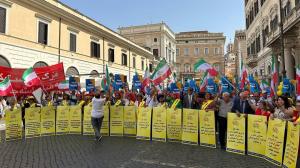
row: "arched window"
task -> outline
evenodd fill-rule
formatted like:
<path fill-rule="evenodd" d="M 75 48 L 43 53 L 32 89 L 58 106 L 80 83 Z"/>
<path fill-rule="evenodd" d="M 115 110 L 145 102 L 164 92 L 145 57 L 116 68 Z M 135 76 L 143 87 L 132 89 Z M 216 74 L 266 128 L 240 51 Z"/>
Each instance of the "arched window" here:
<path fill-rule="evenodd" d="M 270 66 L 269 64 L 267 68 L 268 74 L 271 74 L 272 72 L 271 64 Z"/>
<path fill-rule="evenodd" d="M 45 67 L 49 65 L 48 64 L 42 61 L 38 61 L 40 62 L 36 62 L 33 66 L 33 68 Z"/>
<path fill-rule="evenodd" d="M 72 66 L 73 67 L 69 67 L 66 72 L 66 76 L 78 76 L 79 75 L 79 71 L 76 69 L 78 68 L 76 68 Z"/>
<path fill-rule="evenodd" d="M 185 72 L 190 72 L 191 71 L 191 67 L 190 64 L 185 64 L 184 67 Z"/>
<path fill-rule="evenodd" d="M 0 66 L 7 67 L 11 67 L 9 62 L 4 56 L 0 55 Z"/>
<path fill-rule="evenodd" d="M 94 70 L 89 73 L 91 74 L 90 77 L 98 77 L 99 75 L 97 71 L 95 70 Z"/>

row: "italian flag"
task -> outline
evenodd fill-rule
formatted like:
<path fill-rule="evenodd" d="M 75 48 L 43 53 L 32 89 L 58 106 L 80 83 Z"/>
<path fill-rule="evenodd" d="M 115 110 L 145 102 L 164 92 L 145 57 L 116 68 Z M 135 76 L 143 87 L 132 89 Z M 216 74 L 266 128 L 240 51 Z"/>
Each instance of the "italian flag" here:
<path fill-rule="evenodd" d="M 209 75 L 207 71 L 206 71 L 202 79 L 200 86 L 200 92 L 205 92 L 207 83 L 207 79 L 209 78 Z"/>
<path fill-rule="evenodd" d="M 151 79 L 154 85 L 159 85 L 161 83 L 172 74 L 171 70 L 165 59 L 161 60 L 160 62 L 153 73 L 150 79 Z"/>
<path fill-rule="evenodd" d="M 142 89 L 146 94 L 146 90 L 147 86 L 149 86 L 151 82 L 150 75 L 150 73 L 148 69 L 148 67 L 147 65 L 146 70 L 144 74 L 144 78 L 142 82 Z"/>
<path fill-rule="evenodd" d="M 273 55 L 272 58 L 272 73 L 271 86 L 271 90 L 270 97 L 274 97 L 276 94 L 275 95 L 276 91 L 276 85 L 278 82 L 278 75 L 275 65 L 275 59 Z"/>
<path fill-rule="evenodd" d="M 13 89 L 12 88 L 11 82 L 10 81 L 8 77 L 7 77 L 1 82 L 0 83 L 0 96 L 6 96 L 10 94 Z"/>
<path fill-rule="evenodd" d="M 64 81 L 59 83 L 58 88 L 60 90 L 68 90 L 69 88 L 69 81 L 67 80 Z"/>
<path fill-rule="evenodd" d="M 243 59 L 241 62 L 241 75 L 240 73 L 241 78 L 241 82 L 240 89 L 243 90 L 244 89 L 248 74 L 247 75 L 247 70 L 243 63 Z"/>
<path fill-rule="evenodd" d="M 102 79 L 101 84 L 101 88 L 107 91 L 108 91 L 108 90 L 110 87 L 110 79 L 109 74 L 108 67 L 106 64 L 106 70 L 105 77 Z"/>
<path fill-rule="evenodd" d="M 195 72 L 202 71 L 206 71 L 210 69 L 213 69 L 213 67 L 203 59 L 200 60 L 196 63 L 194 65 L 194 70 Z"/>
<path fill-rule="evenodd" d="M 296 74 L 297 86 L 297 95 L 300 95 L 300 65 L 298 65 L 296 70 Z"/>
<path fill-rule="evenodd" d="M 24 82 L 26 86 L 33 86 L 40 85 L 41 83 L 40 79 L 37 75 L 32 67 L 24 71 L 23 76 L 22 74 L 22 79 Z"/>

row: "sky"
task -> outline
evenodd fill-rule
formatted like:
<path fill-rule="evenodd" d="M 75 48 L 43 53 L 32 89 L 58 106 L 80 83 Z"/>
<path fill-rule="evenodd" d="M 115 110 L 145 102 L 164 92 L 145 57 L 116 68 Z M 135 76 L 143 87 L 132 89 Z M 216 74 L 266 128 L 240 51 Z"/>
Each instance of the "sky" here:
<path fill-rule="evenodd" d="M 223 32 L 226 37 L 226 43 L 233 42 L 235 30 L 245 29 L 244 8 L 243 0 L 62 0 L 60 1 L 99 22 L 109 28 L 115 31 L 120 27 L 148 24 L 152 23 L 165 22 L 175 33 L 187 31 L 193 31 L 206 30 L 210 32 Z"/>

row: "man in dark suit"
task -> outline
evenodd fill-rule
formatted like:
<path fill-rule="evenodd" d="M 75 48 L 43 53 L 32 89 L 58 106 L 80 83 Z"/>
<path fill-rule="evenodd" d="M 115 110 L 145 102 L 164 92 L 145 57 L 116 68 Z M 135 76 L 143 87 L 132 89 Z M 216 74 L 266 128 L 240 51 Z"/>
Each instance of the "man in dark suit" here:
<path fill-rule="evenodd" d="M 196 103 L 194 95 L 193 90 L 192 88 L 188 88 L 188 93 L 184 96 L 183 101 L 183 108 L 194 109 L 196 109 Z"/>
<path fill-rule="evenodd" d="M 254 114 L 254 112 L 250 105 L 251 102 L 249 102 L 248 97 L 248 93 L 246 92 L 241 92 L 239 96 L 240 97 L 236 97 L 233 104 L 232 111 L 233 112 L 237 113 L 237 115 L 244 114 Z"/>

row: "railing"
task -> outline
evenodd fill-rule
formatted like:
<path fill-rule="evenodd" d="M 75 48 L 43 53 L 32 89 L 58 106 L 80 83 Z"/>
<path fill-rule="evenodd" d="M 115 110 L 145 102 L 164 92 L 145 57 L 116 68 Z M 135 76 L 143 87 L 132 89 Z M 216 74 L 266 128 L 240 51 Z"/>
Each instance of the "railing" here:
<path fill-rule="evenodd" d="M 253 67 L 255 67 L 257 64 L 257 54 L 251 54 L 247 57 L 246 61 L 248 66 Z"/>

